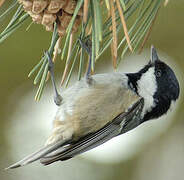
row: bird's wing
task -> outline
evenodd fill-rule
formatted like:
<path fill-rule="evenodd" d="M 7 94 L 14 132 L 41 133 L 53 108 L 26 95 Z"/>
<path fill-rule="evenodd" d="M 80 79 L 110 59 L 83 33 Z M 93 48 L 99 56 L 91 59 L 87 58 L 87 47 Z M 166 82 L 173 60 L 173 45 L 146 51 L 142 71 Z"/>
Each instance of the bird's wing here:
<path fill-rule="evenodd" d="M 96 147 L 104 143 L 112 138 L 129 130 L 134 128 L 140 124 L 140 116 L 143 106 L 144 102 L 143 99 L 139 99 L 129 110 L 130 111 L 121 114 L 115 118 L 112 122 L 108 124 L 98 131 L 94 133 L 88 135 L 82 138 L 77 141 L 63 147 L 61 147 L 55 151 L 54 151 L 50 153 L 45 156 L 40 160 L 42 164 L 47 165 L 59 160 L 63 161 L 71 158 L 78 154 L 80 154 L 91 149 Z M 133 122 L 131 121 L 137 121 L 135 122 L 131 123 Z"/>

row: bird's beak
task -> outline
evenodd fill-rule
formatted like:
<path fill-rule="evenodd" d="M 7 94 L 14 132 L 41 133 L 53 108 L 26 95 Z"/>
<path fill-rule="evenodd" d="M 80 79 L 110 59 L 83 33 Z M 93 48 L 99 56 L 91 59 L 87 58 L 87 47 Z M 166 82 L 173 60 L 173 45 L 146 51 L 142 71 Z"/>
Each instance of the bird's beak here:
<path fill-rule="evenodd" d="M 151 49 L 151 63 L 155 63 L 155 61 L 159 60 L 156 50 L 152 44 Z"/>

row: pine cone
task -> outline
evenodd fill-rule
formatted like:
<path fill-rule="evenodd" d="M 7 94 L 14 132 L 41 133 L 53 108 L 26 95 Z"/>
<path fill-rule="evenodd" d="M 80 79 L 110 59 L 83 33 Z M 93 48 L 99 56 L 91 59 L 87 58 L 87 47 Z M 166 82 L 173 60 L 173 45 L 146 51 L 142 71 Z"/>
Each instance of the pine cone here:
<path fill-rule="evenodd" d="M 18 0 L 19 3 L 23 5 L 24 10 L 32 17 L 32 20 L 36 23 L 44 25 L 47 31 L 53 31 L 54 23 L 57 22 L 59 35 L 61 36 L 65 35 L 66 31 L 66 30 L 74 12 L 77 2 L 77 0 Z M 72 31 L 76 32 L 80 24 L 81 20 L 82 12 L 82 7 L 79 11 L 73 26 Z"/>

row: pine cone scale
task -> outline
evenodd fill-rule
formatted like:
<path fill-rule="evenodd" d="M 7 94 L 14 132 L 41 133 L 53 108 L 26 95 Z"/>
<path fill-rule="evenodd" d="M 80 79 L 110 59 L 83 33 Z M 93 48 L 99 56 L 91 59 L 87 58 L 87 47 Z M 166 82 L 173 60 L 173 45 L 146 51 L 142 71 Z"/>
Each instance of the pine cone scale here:
<path fill-rule="evenodd" d="M 60 36 L 61 36 L 65 35 L 68 24 L 69 24 L 72 17 L 77 4 L 77 0 L 18 0 L 19 3 L 23 5 L 24 10 L 30 15 L 32 19 L 35 23 L 44 25 L 47 31 L 53 31 L 53 27 L 55 23 L 57 19 L 58 28 L 58 32 Z M 76 32 L 81 22 L 82 10 L 82 8 L 81 8 L 75 21 L 72 30 L 74 32 Z"/>

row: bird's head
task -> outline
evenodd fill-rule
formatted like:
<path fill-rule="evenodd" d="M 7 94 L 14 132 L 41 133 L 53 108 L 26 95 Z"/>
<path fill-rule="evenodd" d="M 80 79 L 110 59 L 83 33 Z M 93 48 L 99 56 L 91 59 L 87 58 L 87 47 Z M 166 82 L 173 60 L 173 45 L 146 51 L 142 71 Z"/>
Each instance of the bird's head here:
<path fill-rule="evenodd" d="M 142 68 L 139 72 L 131 74 L 128 74 L 130 83 L 138 95 L 144 98 L 144 106 L 142 114 L 143 122 L 152 119 L 157 118 L 161 116 L 166 113 L 170 108 L 172 103 L 174 102 L 178 99 L 180 90 L 178 81 L 172 69 L 165 63 L 160 60 L 157 54 L 156 50 L 152 45 L 151 50 L 151 58 L 148 64 Z"/>

